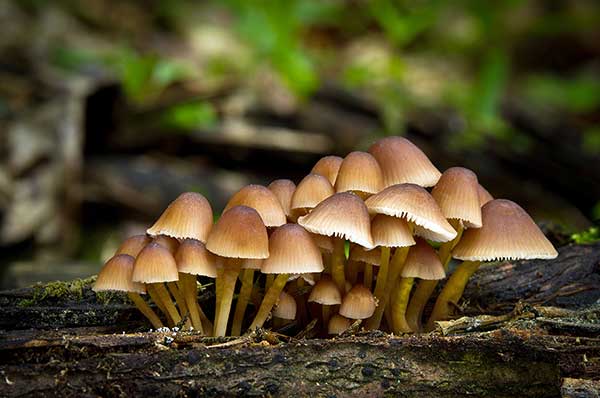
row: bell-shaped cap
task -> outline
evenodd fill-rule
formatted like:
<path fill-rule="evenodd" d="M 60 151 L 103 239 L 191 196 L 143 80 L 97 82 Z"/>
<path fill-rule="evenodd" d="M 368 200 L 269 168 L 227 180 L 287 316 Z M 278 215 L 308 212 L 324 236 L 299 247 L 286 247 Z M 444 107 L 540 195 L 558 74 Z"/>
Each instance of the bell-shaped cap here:
<path fill-rule="evenodd" d="M 355 151 L 346 156 L 340 166 L 335 185 L 336 192 L 344 192 L 349 191 L 369 195 L 379 192 L 383 187 L 383 180 L 381 168 L 374 157 L 370 154 L 365 152 Z"/>
<path fill-rule="evenodd" d="M 141 283 L 132 282 L 132 277 L 135 258 L 126 254 L 118 254 L 111 258 L 103 267 L 100 271 L 94 284 L 92 290 L 96 292 L 105 291 L 110 291 L 131 292 L 144 294 L 146 291 L 145 286 Z"/>
<path fill-rule="evenodd" d="M 374 246 L 370 228 L 370 220 L 368 212 L 364 202 L 354 194 L 345 192 L 343 193 L 338 193 L 328 198 L 315 207 L 309 214 L 298 219 L 299 224 L 309 231 L 318 234 L 342 238 L 358 244 L 366 248 L 373 248 Z"/>
<path fill-rule="evenodd" d="M 328 180 L 323 176 L 316 174 L 309 174 L 299 183 L 291 199 L 291 208 L 292 212 L 302 209 L 303 210 L 311 210 L 324 200 L 335 194 L 334 189 Z"/>
<path fill-rule="evenodd" d="M 365 287 L 361 284 L 355 284 L 344 297 L 339 309 L 339 314 L 350 319 L 366 319 L 372 316 L 377 306 L 376 300 L 370 290 Z"/>
<path fill-rule="evenodd" d="M 223 213 L 213 228 L 206 243 L 206 248 L 211 252 L 223 257 L 249 259 L 260 259 L 269 257 L 269 247 L 267 231 L 262 219 L 259 214 L 255 209 L 245 206 L 234 206 Z"/>
<path fill-rule="evenodd" d="M 370 213 L 383 214 L 404 219 L 415 224 L 415 234 L 434 241 L 441 242 L 449 241 L 455 238 L 457 233 L 448 222 L 442 213 L 439 207 L 430 193 L 420 186 L 413 184 L 399 184 L 388 187 L 379 193 L 368 198 L 365 202 Z"/>
<path fill-rule="evenodd" d="M 320 280 L 316 283 L 312 289 L 308 298 L 308 302 L 315 302 L 322 305 L 339 305 L 342 301 L 342 297 L 340 292 L 337 286 L 334 282 L 329 275 L 323 275 Z"/>
<path fill-rule="evenodd" d="M 330 319 L 328 323 L 328 334 L 333 335 L 339 335 L 346 331 L 352 325 L 352 321 L 350 319 L 346 318 L 339 314 L 334 314 Z"/>
<path fill-rule="evenodd" d="M 323 253 L 329 253 L 329 254 L 333 253 L 334 245 L 332 240 L 331 237 L 323 235 L 313 233 L 309 233 L 313 239 L 315 243 Z"/>
<path fill-rule="evenodd" d="M 452 167 L 445 171 L 432 191 L 432 195 L 438 204 L 444 216 L 448 219 L 460 220 L 466 228 L 480 228 L 482 224 L 481 217 L 481 208 L 478 191 L 479 187 L 477 176 L 471 170 L 460 167 Z"/>
<path fill-rule="evenodd" d="M 494 199 L 493 197 L 482 185 L 478 184 L 478 195 L 481 207 L 490 201 Z"/>
<path fill-rule="evenodd" d="M 291 200 L 296 188 L 294 182 L 288 179 L 279 179 L 275 180 L 268 185 L 268 189 L 276 196 L 279 201 L 286 216 L 289 217 L 291 216 Z"/>
<path fill-rule="evenodd" d="M 293 296 L 283 290 L 280 294 L 279 298 L 273 311 L 273 316 L 281 319 L 288 320 L 294 320 L 296 316 L 296 312 L 297 306 L 296 301 Z"/>
<path fill-rule="evenodd" d="M 191 192 L 187 192 L 182 194 L 170 204 L 153 226 L 148 229 L 147 233 L 152 236 L 165 235 L 180 239 L 190 238 L 205 242 L 213 224 L 213 214 L 212 209 L 207 199 L 202 194 Z"/>
<path fill-rule="evenodd" d="M 532 259 L 553 259 L 559 254 L 528 214 L 518 205 L 511 201 L 503 199 L 495 199 L 485 204 L 482 209 L 482 215 L 483 227 L 476 229 L 470 229 L 466 231 L 453 251 L 453 257 L 463 260 L 472 261 L 486 261 Z"/>
<path fill-rule="evenodd" d="M 273 274 L 298 274 L 318 272 L 323 272 L 323 265 L 321 253 L 310 234 L 303 228 L 296 224 L 286 224 L 273 231 L 269 239 L 269 257 L 264 260 L 261 269 L 262 273 Z"/>
<path fill-rule="evenodd" d="M 416 245 L 411 247 L 406 258 L 404 265 L 401 272 L 401 276 L 408 278 L 418 278 L 428 280 L 439 280 L 445 278 L 445 272 L 444 267 L 441 262 L 438 255 L 432 247 L 424 240 L 418 238 Z"/>
<path fill-rule="evenodd" d="M 286 215 L 277 197 L 267 188 L 261 185 L 251 184 L 241 189 L 233 195 L 225 207 L 224 212 L 235 206 L 246 206 L 255 209 L 263 220 L 265 226 L 270 227 L 277 227 L 286 223 Z"/>
<path fill-rule="evenodd" d="M 168 250 L 174 256 L 179 246 L 179 242 L 177 239 L 164 235 L 159 235 L 152 240 L 152 242 L 156 243 L 162 246 Z"/>
<path fill-rule="evenodd" d="M 349 259 L 353 261 L 357 261 L 366 263 L 372 265 L 379 266 L 381 262 L 381 248 L 376 248 L 368 250 L 360 246 L 354 246 L 351 250 L 349 255 Z"/>
<path fill-rule="evenodd" d="M 152 283 L 156 283 L 176 281 L 179 279 L 177 266 L 174 258 L 169 250 L 157 243 L 153 242 L 149 244 L 140 252 L 135 260 L 132 278 L 133 282 Z"/>
<path fill-rule="evenodd" d="M 123 241 L 117 250 L 114 256 L 121 254 L 126 254 L 131 256 L 135 258 L 139 253 L 151 240 L 147 235 L 136 235 L 130 237 Z"/>
<path fill-rule="evenodd" d="M 382 169 L 384 188 L 396 184 L 411 183 L 426 187 L 430 187 L 435 185 L 441 176 L 440 172 L 420 149 L 406 138 L 395 136 L 384 138 L 373 144 L 368 150 L 377 160 Z"/>
<path fill-rule="evenodd" d="M 337 177 L 343 158 L 336 156 L 325 156 L 318 161 L 311 170 L 311 174 L 316 174 L 321 175 L 327 178 L 331 185 L 334 186 L 336 182 Z"/>
<path fill-rule="evenodd" d="M 215 278 L 217 274 L 216 261 L 216 256 L 208 251 L 203 243 L 197 240 L 191 239 L 185 239 L 180 245 L 175 255 L 175 259 L 177 264 L 178 270 L 181 273 L 204 276 Z"/>
<path fill-rule="evenodd" d="M 389 247 L 406 247 L 414 245 L 415 243 L 410 227 L 406 219 L 390 216 L 383 214 L 377 214 L 371 222 L 371 230 L 374 243 L 376 246 Z"/>

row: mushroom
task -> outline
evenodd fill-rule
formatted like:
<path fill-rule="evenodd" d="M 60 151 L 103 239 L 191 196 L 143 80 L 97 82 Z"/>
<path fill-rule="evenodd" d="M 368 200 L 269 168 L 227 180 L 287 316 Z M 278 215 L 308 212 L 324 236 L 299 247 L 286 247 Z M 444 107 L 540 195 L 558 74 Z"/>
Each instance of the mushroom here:
<path fill-rule="evenodd" d="M 333 335 L 339 335 L 345 332 L 352 324 L 351 320 L 339 314 L 334 314 L 330 319 L 328 325 L 328 334 Z"/>
<path fill-rule="evenodd" d="M 481 207 L 482 206 L 486 204 L 488 202 L 494 199 L 493 197 L 482 185 L 478 184 L 478 194 Z"/>
<path fill-rule="evenodd" d="M 276 274 L 273 284 L 266 292 L 262 302 L 254 319 L 250 326 L 250 330 L 262 327 L 289 278 L 290 274 L 303 274 L 323 271 L 323 265 L 320 251 L 307 231 L 297 224 L 286 224 L 273 231 L 269 240 L 269 250 L 270 256 L 263 261 L 261 271 L 266 274 Z"/>
<path fill-rule="evenodd" d="M 151 240 L 147 235 L 136 235 L 130 237 L 123 241 L 117 250 L 114 255 L 125 254 L 129 255 L 135 258 L 139 253 Z"/>
<path fill-rule="evenodd" d="M 332 256 L 331 274 L 340 291 L 343 291 L 345 284 L 344 262 L 345 258 L 344 239 L 367 248 L 373 248 L 373 242 L 370 229 L 370 221 L 368 212 L 364 202 L 357 196 L 351 193 L 346 192 L 335 194 L 317 205 L 309 214 L 298 219 L 298 223 L 311 232 L 332 237 L 334 241 L 334 250 Z"/>
<path fill-rule="evenodd" d="M 296 186 L 291 180 L 287 179 L 279 179 L 275 180 L 268 185 L 268 189 L 276 196 L 280 203 L 288 220 L 291 220 L 291 199 L 294 192 L 295 192 Z"/>
<path fill-rule="evenodd" d="M 311 174 L 316 174 L 321 175 L 327 178 L 331 185 L 334 186 L 336 181 L 340 166 L 343 160 L 341 157 L 329 155 L 322 158 L 314 165 L 311 171 Z"/>
<path fill-rule="evenodd" d="M 363 285 L 369 289 L 371 289 L 373 278 L 373 266 L 379 267 L 381 260 L 381 249 L 377 248 L 369 250 L 365 250 L 362 246 L 354 246 L 350 252 L 349 259 L 351 262 L 362 263 L 363 265 Z"/>
<path fill-rule="evenodd" d="M 300 216 L 308 214 L 309 211 L 316 207 L 319 203 L 333 195 L 335 192 L 334 188 L 326 178 L 320 175 L 314 174 L 307 174 L 298 185 L 291 199 L 291 209 L 292 219 L 295 220 Z"/>
<path fill-rule="evenodd" d="M 277 227 L 286 223 L 286 215 L 282 206 L 279 200 L 272 191 L 261 185 L 251 184 L 242 188 L 232 196 L 225 207 L 224 212 L 235 206 L 242 205 L 255 209 L 262 219 L 266 227 Z"/>
<path fill-rule="evenodd" d="M 383 181 L 381 168 L 374 157 L 370 154 L 365 152 L 356 151 L 348 154 L 341 163 L 335 184 L 335 188 L 336 192 L 344 192 L 348 191 L 353 192 L 364 199 L 371 195 L 380 191 L 383 187 Z"/>
<path fill-rule="evenodd" d="M 241 268 L 241 279 L 242 285 L 237 299 L 231 332 L 231 336 L 237 336 L 241 334 L 242 325 L 247 306 L 252 295 L 254 284 L 254 274 L 256 270 L 260 270 L 262 265 L 263 259 L 248 259 L 243 262 Z"/>
<path fill-rule="evenodd" d="M 117 254 L 108 261 L 99 272 L 95 283 L 92 289 L 95 292 L 108 291 L 118 291 L 125 292 L 136 307 L 151 323 L 156 330 L 164 326 L 159 318 L 149 305 L 141 298 L 140 294 L 146 294 L 145 284 L 133 282 L 132 277 L 135 259 L 131 256 L 127 254 Z"/>
<path fill-rule="evenodd" d="M 182 194 L 169 205 L 152 227 L 147 230 L 147 233 L 152 236 L 165 235 L 178 239 L 193 238 L 205 243 L 209 232 L 213 224 L 213 213 L 210 204 L 205 197 L 198 193 L 190 192 Z"/>
<path fill-rule="evenodd" d="M 269 257 L 269 247 L 267 231 L 262 219 L 258 212 L 254 209 L 246 206 L 234 206 L 225 211 L 214 226 L 206 242 L 206 248 L 211 252 L 224 258 L 217 267 L 216 290 L 216 305 L 214 331 L 214 336 L 225 336 L 235 286 L 241 267 L 242 259 L 263 259 Z"/>
<path fill-rule="evenodd" d="M 453 250 L 453 257 L 464 261 L 454 271 L 438 297 L 426 328 L 428 331 L 433 329 L 435 321 L 447 319 L 451 312 L 450 303 L 458 303 L 463 293 L 470 276 L 474 274 L 482 262 L 489 261 L 529 259 L 554 259 L 558 254 L 554 247 L 527 213 L 518 205 L 511 201 L 503 199 L 495 199 L 485 204 L 482 208 L 482 215 L 483 227 L 476 229 L 470 229 L 465 232 L 461 240 Z"/>
<path fill-rule="evenodd" d="M 444 268 L 435 250 L 423 239 L 417 238 L 415 246 L 411 247 L 401 272 L 401 277 L 397 284 L 391 297 L 392 309 L 392 321 L 393 325 L 389 325 L 395 333 L 407 333 L 413 331 L 417 331 L 406 321 L 406 310 L 415 278 L 426 280 L 439 280 L 445 278 L 445 273 Z"/>
<path fill-rule="evenodd" d="M 371 318 L 377 306 L 377 302 L 371 292 L 361 284 L 357 284 L 352 287 L 343 299 L 339 309 L 339 314 L 347 318 L 354 319 L 354 320 Z"/>
<path fill-rule="evenodd" d="M 282 291 L 275 306 L 273 310 L 274 324 L 275 328 L 279 328 L 286 323 L 295 319 L 296 318 L 297 306 L 296 301 L 293 296 L 286 292 Z M 284 322 L 276 322 L 279 320 Z"/>
<path fill-rule="evenodd" d="M 334 282 L 328 275 L 324 275 L 313 287 L 309 296 L 308 302 L 314 302 L 322 305 L 322 315 L 323 327 L 328 324 L 332 306 L 340 305 L 342 301 L 342 296 L 340 291 Z"/>

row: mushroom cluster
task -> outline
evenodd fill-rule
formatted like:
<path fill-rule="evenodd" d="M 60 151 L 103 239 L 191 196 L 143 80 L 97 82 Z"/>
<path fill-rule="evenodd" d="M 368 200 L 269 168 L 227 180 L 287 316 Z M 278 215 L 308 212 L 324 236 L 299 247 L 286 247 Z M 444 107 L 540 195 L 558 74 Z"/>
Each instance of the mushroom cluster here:
<path fill-rule="evenodd" d="M 352 152 L 345 157 L 327 156 L 318 161 L 310 172 L 297 186 L 290 180 L 275 180 L 268 186 L 248 185 L 233 195 L 215 224 L 210 203 L 199 193 L 184 193 L 171 203 L 146 234 L 127 239 L 101 270 L 94 286 L 95 291 L 126 291 L 131 300 L 154 327 L 175 326 L 212 336 L 239 335 L 245 331 L 263 327 L 269 322 L 276 328 L 294 321 L 301 327 L 316 318 L 324 334 L 340 334 L 359 319 L 367 329 L 383 329 L 397 334 L 432 330 L 436 321 L 453 317 L 468 280 L 483 262 L 524 259 L 551 259 L 558 253 L 525 211 L 513 201 L 493 198 L 479 183 L 475 173 L 462 167 L 453 167 L 441 173 L 418 147 L 403 137 L 387 137 L 373 144 L 367 152 Z M 214 318 L 209 319 L 198 302 L 198 277 L 214 279 Z M 424 312 L 440 280 L 445 279 L 451 258 L 463 261 L 452 273 L 435 300 L 430 315 Z M 149 294 L 157 313 L 140 295 Z M 238 293 L 232 313 L 236 287 Z"/>

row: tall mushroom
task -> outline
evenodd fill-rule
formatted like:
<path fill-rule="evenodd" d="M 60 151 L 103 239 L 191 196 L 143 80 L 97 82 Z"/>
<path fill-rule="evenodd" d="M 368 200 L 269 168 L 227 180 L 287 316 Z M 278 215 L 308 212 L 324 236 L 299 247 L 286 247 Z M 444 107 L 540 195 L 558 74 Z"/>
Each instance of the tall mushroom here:
<path fill-rule="evenodd" d="M 236 304 L 232 326 L 231 333 L 232 336 L 236 336 L 240 335 L 246 309 L 252 295 L 254 284 L 254 275 L 255 271 L 260 270 L 262 265 L 263 259 L 251 259 L 243 261 L 241 268 L 241 278 L 242 284 Z"/>

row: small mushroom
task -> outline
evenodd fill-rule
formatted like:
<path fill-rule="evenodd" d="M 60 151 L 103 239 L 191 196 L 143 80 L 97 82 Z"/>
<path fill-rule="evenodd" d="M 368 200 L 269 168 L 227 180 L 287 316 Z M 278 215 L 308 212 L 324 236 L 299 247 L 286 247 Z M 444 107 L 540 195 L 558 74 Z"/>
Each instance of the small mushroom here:
<path fill-rule="evenodd" d="M 224 212 L 235 206 L 246 206 L 255 209 L 262 219 L 266 227 L 277 227 L 286 223 L 286 214 L 279 200 L 272 191 L 261 185 L 251 184 L 242 188 L 232 196 L 225 207 Z"/>
<path fill-rule="evenodd" d="M 328 179 L 331 185 L 334 186 L 337 178 L 340 167 L 343 160 L 341 157 L 329 155 L 322 158 L 314 165 L 311 171 L 311 174 L 316 174 L 321 175 Z"/>
<path fill-rule="evenodd" d="M 292 197 L 290 206 L 291 210 L 292 219 L 295 220 L 300 216 L 306 215 L 311 210 L 324 200 L 334 195 L 335 191 L 333 187 L 327 179 L 323 176 L 315 174 L 309 174 L 299 183 Z"/>
<path fill-rule="evenodd" d="M 278 327 L 282 326 L 292 320 L 296 319 L 297 307 L 296 301 L 293 296 L 286 292 L 282 291 L 273 310 L 274 324 L 280 323 L 280 325 L 275 325 Z M 276 322 L 279 320 L 284 322 Z"/>
<path fill-rule="evenodd" d="M 122 243 L 117 250 L 114 255 L 125 254 L 129 255 L 135 258 L 139 253 L 147 244 L 151 242 L 151 238 L 146 235 L 136 235 L 128 238 L 124 241 Z"/>
<path fill-rule="evenodd" d="M 366 319 L 372 316 L 377 306 L 377 302 L 371 292 L 361 284 L 358 284 L 353 286 L 343 299 L 339 309 L 339 314 L 347 318 L 356 320 L 361 319 Z"/>
<path fill-rule="evenodd" d="M 324 326 L 328 324 L 329 319 L 332 307 L 336 305 L 340 305 L 342 301 L 342 294 L 336 285 L 328 275 L 324 275 L 315 285 L 312 289 L 307 302 L 314 302 L 320 304 L 322 307 L 322 320 Z"/>
<path fill-rule="evenodd" d="M 152 236 L 165 235 L 175 238 L 180 239 L 190 238 L 205 242 L 213 224 L 213 213 L 209 202 L 204 196 L 198 193 L 190 192 L 182 194 L 169 205 L 152 227 L 147 230 L 147 233 Z"/>
<path fill-rule="evenodd" d="M 365 152 L 356 151 L 348 154 L 341 163 L 335 184 L 335 188 L 336 192 L 344 192 L 348 191 L 353 192 L 364 199 L 371 195 L 380 191 L 383 187 L 383 181 L 381 168 L 374 157 L 370 154 Z"/>
<path fill-rule="evenodd" d="M 345 332 L 352 324 L 351 320 L 339 314 L 334 314 L 330 319 L 328 323 L 328 334 L 333 335 L 339 335 Z"/>
<path fill-rule="evenodd" d="M 294 193 L 296 189 L 296 185 L 291 180 L 287 179 L 279 179 L 275 180 L 268 185 L 268 189 L 276 196 L 280 203 L 288 220 L 291 220 L 291 200 Z"/>

